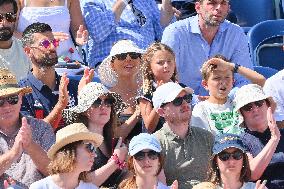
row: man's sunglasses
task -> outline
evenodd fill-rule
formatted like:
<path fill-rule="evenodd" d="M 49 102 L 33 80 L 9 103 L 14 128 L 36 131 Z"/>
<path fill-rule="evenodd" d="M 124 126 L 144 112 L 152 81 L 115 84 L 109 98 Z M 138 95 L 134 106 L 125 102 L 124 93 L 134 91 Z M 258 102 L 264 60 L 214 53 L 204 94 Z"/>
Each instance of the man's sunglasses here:
<path fill-rule="evenodd" d="M 115 55 L 114 58 L 116 58 L 121 61 L 126 59 L 128 54 L 132 60 L 133 59 L 141 58 L 141 54 L 139 53 L 131 52 L 127 52 L 129 53 L 123 53 Z"/>
<path fill-rule="evenodd" d="M 101 105 L 105 105 L 106 107 L 110 107 L 114 104 L 115 100 L 112 98 L 107 98 L 103 100 L 99 98 L 98 99 L 94 101 L 92 106 L 96 108 L 100 107 Z"/>
<path fill-rule="evenodd" d="M 7 12 L 9 13 L 1 14 L 0 12 L 0 21 L 1 23 L 4 19 L 5 18 L 8 22 L 12 22 L 11 23 L 16 21 L 16 16 L 17 18 L 16 14 L 15 14 L 11 12 Z"/>
<path fill-rule="evenodd" d="M 44 41 L 43 39 L 40 43 L 40 45 L 47 49 L 51 47 L 51 45 L 52 43 L 55 48 L 59 46 L 59 40 L 55 39 L 51 40 L 51 41 L 46 39 Z"/>
<path fill-rule="evenodd" d="M 236 151 L 232 153 L 226 152 L 222 152 L 218 154 L 219 159 L 222 161 L 226 161 L 230 159 L 231 156 L 234 160 L 238 160 L 242 159 L 243 155 L 243 152 L 239 150 Z"/>
<path fill-rule="evenodd" d="M 253 108 L 253 104 L 257 107 L 259 108 L 262 107 L 265 102 L 265 100 L 261 100 L 247 104 L 240 109 L 243 111 L 250 112 Z"/>
<path fill-rule="evenodd" d="M 9 96 L 4 98 L 0 98 L 0 107 L 2 107 L 4 105 L 5 101 L 9 103 L 10 105 L 14 105 L 18 103 L 19 99 L 19 96 L 17 95 L 12 95 L 14 96 Z"/>
<path fill-rule="evenodd" d="M 147 155 L 149 159 L 154 160 L 158 158 L 159 157 L 159 153 L 152 150 L 151 150 L 147 152 L 145 152 L 141 151 L 135 154 L 134 156 L 135 160 L 141 161 L 145 159 L 145 158 Z"/>
<path fill-rule="evenodd" d="M 90 153 L 95 153 L 96 149 L 96 147 L 91 143 L 83 143 L 85 146 L 86 150 Z"/>
<path fill-rule="evenodd" d="M 180 106 L 183 102 L 184 99 L 187 103 L 191 103 L 192 99 L 192 94 L 187 94 L 182 97 L 176 97 L 172 102 L 174 106 Z M 164 103 L 162 106 L 166 105 L 167 104 L 169 103 Z"/>

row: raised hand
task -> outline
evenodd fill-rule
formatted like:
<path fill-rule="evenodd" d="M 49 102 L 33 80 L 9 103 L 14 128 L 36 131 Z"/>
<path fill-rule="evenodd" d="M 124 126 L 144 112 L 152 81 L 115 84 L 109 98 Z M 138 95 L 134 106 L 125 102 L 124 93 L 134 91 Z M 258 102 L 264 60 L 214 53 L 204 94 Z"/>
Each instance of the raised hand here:
<path fill-rule="evenodd" d="M 80 25 L 78 31 L 77 30 L 77 35 L 75 40 L 78 45 L 85 45 L 87 43 L 88 39 L 88 37 L 89 35 L 87 30 L 84 30 L 83 25 Z"/>
<path fill-rule="evenodd" d="M 211 65 L 213 70 L 217 70 L 224 71 L 230 69 L 228 70 L 233 70 L 234 68 L 234 64 L 229 62 L 227 62 L 219 58 L 213 58 L 209 59 L 206 63 L 208 66 L 208 64 Z"/>
<path fill-rule="evenodd" d="M 127 156 L 128 150 L 126 146 L 122 141 L 122 137 L 120 137 L 115 148 L 113 153 L 116 154 L 117 154 L 118 157 L 120 161 L 123 161 L 121 162 L 125 161 L 125 160 Z"/>
<path fill-rule="evenodd" d="M 178 181 L 176 179 L 172 184 L 170 189 L 178 189 Z"/>
<path fill-rule="evenodd" d="M 22 119 L 22 125 L 20 129 L 19 134 L 20 132 L 22 136 L 22 140 L 23 148 L 24 150 L 28 151 L 30 146 L 33 141 L 32 136 L 32 132 L 30 126 L 27 122 L 27 120 L 24 116 Z"/>
<path fill-rule="evenodd" d="M 78 95 L 79 93 L 83 87 L 92 81 L 94 76 L 94 69 L 91 69 L 87 67 L 84 69 L 84 73 L 79 83 L 78 88 Z"/>
<path fill-rule="evenodd" d="M 67 107 L 69 100 L 69 96 L 67 87 L 68 87 L 69 82 L 69 78 L 67 78 L 67 74 L 65 73 L 63 73 L 63 74 L 60 81 L 59 90 L 59 97 L 57 105 L 58 105 L 60 109 L 63 109 Z"/>
<path fill-rule="evenodd" d="M 267 189 L 267 187 L 265 185 L 267 181 L 268 180 L 264 180 L 261 184 L 261 180 L 258 180 L 256 183 L 255 189 Z"/>
<path fill-rule="evenodd" d="M 54 38 L 60 41 L 64 41 L 68 39 L 69 39 L 69 34 L 62 32 L 52 32 L 54 36 Z"/>
<path fill-rule="evenodd" d="M 276 123 L 276 121 L 273 115 L 271 107 L 269 107 L 267 111 L 267 118 L 268 126 L 270 130 L 271 134 L 271 139 L 274 139 L 279 141 L 280 139 L 281 134 L 280 133 L 279 129 Z"/>

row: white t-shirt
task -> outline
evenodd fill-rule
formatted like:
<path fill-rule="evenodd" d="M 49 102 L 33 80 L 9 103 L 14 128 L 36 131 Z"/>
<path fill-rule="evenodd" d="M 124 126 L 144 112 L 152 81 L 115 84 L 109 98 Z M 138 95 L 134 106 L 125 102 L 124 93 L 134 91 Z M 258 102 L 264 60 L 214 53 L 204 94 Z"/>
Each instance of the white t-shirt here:
<path fill-rule="evenodd" d="M 284 120 L 284 70 L 282 70 L 280 71 L 271 77 L 267 79 L 263 88 L 264 92 L 268 95 L 273 97 L 274 101 L 277 103 L 277 107 L 275 112 L 274 114 L 276 121 L 280 121 Z"/>
<path fill-rule="evenodd" d="M 30 186 L 30 189 L 62 189 L 54 183 L 51 177 L 52 176 L 49 176 L 45 178 L 38 181 L 34 183 Z M 79 185 L 74 189 L 97 189 L 99 188 L 95 185 L 91 183 L 85 183 L 87 182 L 80 181 Z"/>
<path fill-rule="evenodd" d="M 255 183 L 251 182 L 247 182 L 243 184 L 243 186 L 239 189 L 255 189 Z M 215 189 L 223 189 L 223 187 L 217 186 L 217 188 Z"/>
<path fill-rule="evenodd" d="M 27 76 L 28 71 L 31 69 L 31 63 L 28 57 L 25 53 L 23 49 L 21 41 L 13 37 L 12 36 L 12 40 L 13 40 L 11 48 L 7 49 L 0 49 L 0 68 L 8 68 L 16 77 L 17 81 L 19 81 Z"/>
<path fill-rule="evenodd" d="M 215 104 L 208 101 L 208 100 L 200 102 L 194 106 L 192 113 L 191 122 L 191 126 L 199 127 L 207 130 L 211 132 L 215 135 L 224 132 L 234 133 L 238 133 L 242 130 L 240 130 L 239 126 L 242 120 L 242 118 L 239 113 L 234 110 L 234 106 L 232 101 L 229 98 L 225 104 Z"/>

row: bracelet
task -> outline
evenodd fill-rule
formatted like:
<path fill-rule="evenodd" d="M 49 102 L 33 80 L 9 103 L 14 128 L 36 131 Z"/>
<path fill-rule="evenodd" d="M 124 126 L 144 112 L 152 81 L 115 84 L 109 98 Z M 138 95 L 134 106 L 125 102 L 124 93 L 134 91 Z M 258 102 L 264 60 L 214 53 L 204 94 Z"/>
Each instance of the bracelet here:
<path fill-rule="evenodd" d="M 114 153 L 111 157 L 110 160 L 114 160 L 114 161 L 118 166 L 120 170 L 124 169 L 126 166 L 126 162 L 124 161 L 120 161 L 117 154 Z"/>
<path fill-rule="evenodd" d="M 233 71 L 234 73 L 238 73 L 238 70 L 241 65 L 239 64 L 237 64 L 235 63 Z"/>

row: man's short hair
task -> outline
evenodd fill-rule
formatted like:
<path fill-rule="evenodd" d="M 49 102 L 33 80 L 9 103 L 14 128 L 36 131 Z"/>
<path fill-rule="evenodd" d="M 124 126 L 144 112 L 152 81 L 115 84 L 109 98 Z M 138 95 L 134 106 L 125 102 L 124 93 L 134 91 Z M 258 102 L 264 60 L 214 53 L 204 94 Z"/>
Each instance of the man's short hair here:
<path fill-rule="evenodd" d="M 37 22 L 28 26 L 24 31 L 22 35 L 22 42 L 24 47 L 29 46 L 34 43 L 34 41 L 33 34 L 37 33 L 52 32 L 52 29 L 48 24 Z"/>
<path fill-rule="evenodd" d="M 0 0 L 0 6 L 4 5 L 5 4 L 12 4 L 13 6 L 14 13 L 17 13 L 18 9 L 17 2 L 14 0 Z"/>

